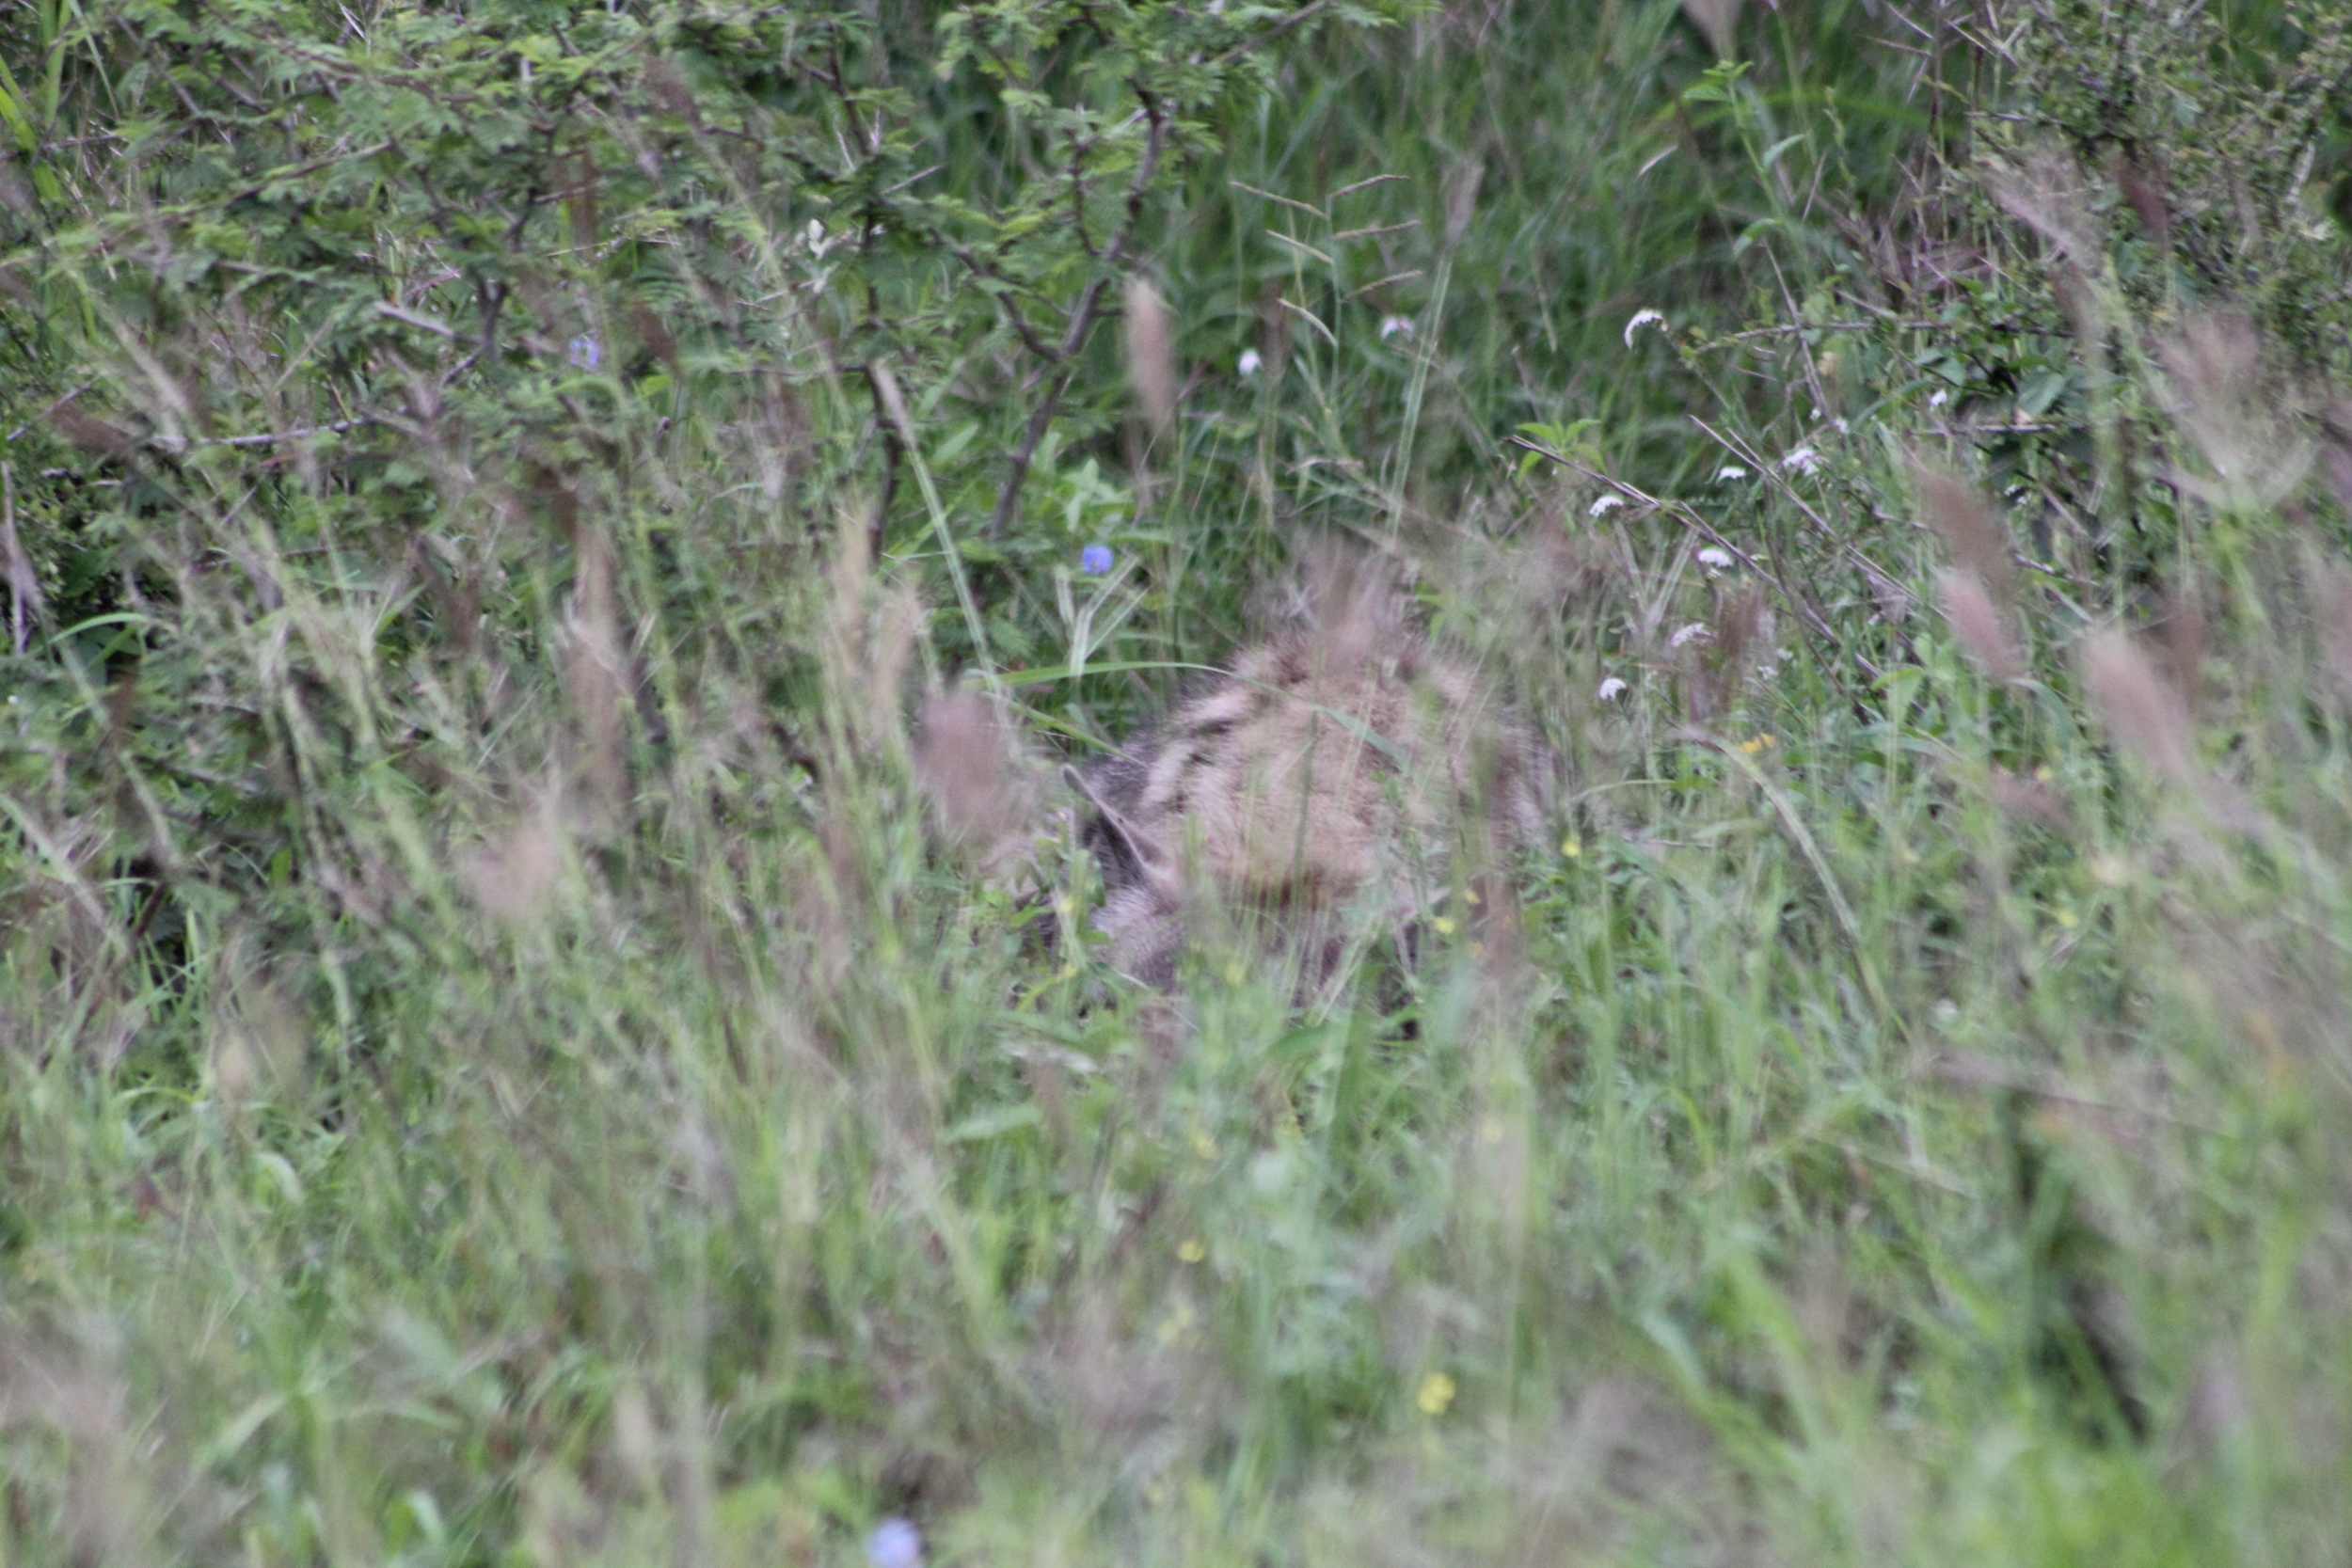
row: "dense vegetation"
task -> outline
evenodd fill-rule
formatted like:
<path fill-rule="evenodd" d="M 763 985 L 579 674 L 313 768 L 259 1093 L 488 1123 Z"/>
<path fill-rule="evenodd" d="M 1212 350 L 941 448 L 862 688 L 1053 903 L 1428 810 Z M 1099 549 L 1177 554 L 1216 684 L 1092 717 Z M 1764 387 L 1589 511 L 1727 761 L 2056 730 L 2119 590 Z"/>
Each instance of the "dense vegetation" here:
<path fill-rule="evenodd" d="M 2352 1536 L 2352 40 L 2340 7 L 2121 0 L 978 0 L 967 5 L 24 0 L 0 31 L 0 1562 L 885 1562 L 918 1530 L 930 1561 L 2342 1561 Z M 973 830 L 1057 819 L 1047 755 L 1092 756 L 1249 634 L 1333 536 L 1394 563 L 1434 631 L 1503 682 L 1563 760 L 1557 839 L 1309 1006 L 1246 951 L 1203 951 L 1172 1006 L 1089 956 L 1084 857 L 1048 840 L 1055 943 Z M 943 756 L 915 716 L 959 683 L 1001 697 L 1028 748 Z"/>

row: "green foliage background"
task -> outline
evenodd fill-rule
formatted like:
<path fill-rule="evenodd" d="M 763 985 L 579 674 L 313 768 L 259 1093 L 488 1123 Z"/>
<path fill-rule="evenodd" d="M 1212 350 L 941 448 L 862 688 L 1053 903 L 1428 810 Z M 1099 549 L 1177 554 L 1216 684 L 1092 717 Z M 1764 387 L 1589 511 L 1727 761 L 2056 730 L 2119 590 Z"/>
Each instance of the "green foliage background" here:
<path fill-rule="evenodd" d="M 1279 5 L 193 4 L 29 2 L 0 12 L 0 1561 L 856 1561 L 878 1518 L 913 1518 L 933 1560 L 2337 1560 L 2347 1525 L 2347 764 L 2352 764 L 2352 42 L 2328 8 L 2118 1 Z M 1088 957 L 1084 857 L 1047 834 L 1051 952 L 1022 936 L 1036 909 L 931 820 L 914 712 L 960 680 L 1001 693 L 1041 758 L 1109 746 L 1278 609 L 1314 542 L 1339 536 L 1395 565 L 1437 634 L 1503 683 L 1564 762 L 1555 842 L 1306 1007 L 1284 977 L 1212 942 L 1171 1006 Z"/>

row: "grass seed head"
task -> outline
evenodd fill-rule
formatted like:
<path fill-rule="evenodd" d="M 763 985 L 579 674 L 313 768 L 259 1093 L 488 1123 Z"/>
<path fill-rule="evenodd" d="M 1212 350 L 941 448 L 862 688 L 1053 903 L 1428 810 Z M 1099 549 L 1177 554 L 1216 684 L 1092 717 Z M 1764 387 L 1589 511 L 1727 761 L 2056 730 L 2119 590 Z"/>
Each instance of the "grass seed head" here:
<path fill-rule="evenodd" d="M 1718 59 L 1736 58 L 1736 31 L 1742 0 L 1681 0 L 1684 13 L 1703 36 Z"/>
<path fill-rule="evenodd" d="M 1991 680 L 2003 684 L 2018 679 L 2026 673 L 2026 663 L 2011 636 L 2005 616 L 1975 571 L 1964 569 L 1947 569 L 1938 574 L 1937 581 L 1945 616 L 1961 646 Z"/>
<path fill-rule="evenodd" d="M 2163 387 L 2174 422 L 2192 442 L 2212 471 L 2211 483 L 2195 485 L 2226 510 L 2260 513 L 2296 491 L 2317 455 L 2317 445 L 2288 418 L 2293 399 L 2265 367 L 2261 338 L 2245 317 L 2224 313 L 2195 319 L 2157 346 L 2165 375 Z"/>
<path fill-rule="evenodd" d="M 1446 244 L 1450 246 L 1458 245 L 1469 230 L 1477 211 L 1477 198 L 1485 171 L 1482 163 L 1467 161 L 1457 166 L 1447 181 L 1444 193 Z"/>
<path fill-rule="evenodd" d="M 1172 428 L 1176 414 L 1178 384 L 1169 315 L 1165 302 L 1155 288 L 1143 277 L 1130 277 L 1125 290 L 1124 338 L 1127 372 L 1134 390 L 1156 435 L 1165 435 Z"/>
<path fill-rule="evenodd" d="M 461 859 L 457 868 L 460 882 L 483 909 L 501 921 L 520 924 L 533 919 L 546 908 L 561 873 L 567 839 L 558 790 L 546 789 L 534 809 L 520 816 L 494 840 Z"/>
<path fill-rule="evenodd" d="M 1970 571 L 2003 605 L 2012 601 L 2016 576 L 2008 527 L 1973 484 L 1958 476 L 1925 464 L 1913 465 L 1914 484 L 1924 517 L 1955 563 Z"/>
<path fill-rule="evenodd" d="M 2343 697 L 2352 701 L 2352 568 L 2331 563 L 2324 570 L 2317 593 L 2321 651 L 2328 673 L 2332 676 Z"/>
<path fill-rule="evenodd" d="M 2022 166 L 1991 166 L 1988 177 L 1992 193 L 1999 205 L 2042 236 L 2062 256 L 2092 269 L 2106 262 L 2101 228 L 2091 214 L 2082 173 L 2073 158 L 2054 150 L 2043 150 L 2029 156 Z"/>
<path fill-rule="evenodd" d="M 2193 752 L 2188 716 L 2177 694 L 2163 681 L 2153 663 L 2128 634 L 2111 629 L 2093 634 L 2083 643 L 2080 657 L 2084 687 L 2101 719 L 2121 743 L 2170 783 L 2188 789 L 2201 789 L 2205 780 Z"/>
<path fill-rule="evenodd" d="M 986 847 L 1019 833 L 1028 816 L 1034 792 L 1025 786 L 1024 760 L 1015 732 L 994 703 L 979 691 L 962 690 L 933 697 L 923 707 L 914 756 L 916 778 L 930 801 L 943 837 L 961 848 Z"/>

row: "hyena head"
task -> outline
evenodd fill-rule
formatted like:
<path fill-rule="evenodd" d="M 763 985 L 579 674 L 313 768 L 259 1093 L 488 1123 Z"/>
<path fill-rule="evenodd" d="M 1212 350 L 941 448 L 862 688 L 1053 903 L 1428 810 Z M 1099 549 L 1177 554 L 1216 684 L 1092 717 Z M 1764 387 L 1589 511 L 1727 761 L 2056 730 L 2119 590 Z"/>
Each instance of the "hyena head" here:
<path fill-rule="evenodd" d="M 1084 841 L 1098 863 L 1107 896 L 1097 920 L 1111 965 L 1151 986 L 1172 988 L 1181 956 L 1206 916 L 1238 916 L 1262 945 L 1288 951 L 1300 965 L 1302 989 L 1322 983 L 1342 958 L 1354 920 L 1380 920 L 1405 929 L 1465 870 L 1480 871 L 1540 832 L 1544 752 L 1477 675 L 1410 627 L 1391 582 L 1369 568 L 1325 563 L 1293 626 L 1241 653 L 1229 672 L 1193 689 L 1155 724 L 1086 771 Z"/>

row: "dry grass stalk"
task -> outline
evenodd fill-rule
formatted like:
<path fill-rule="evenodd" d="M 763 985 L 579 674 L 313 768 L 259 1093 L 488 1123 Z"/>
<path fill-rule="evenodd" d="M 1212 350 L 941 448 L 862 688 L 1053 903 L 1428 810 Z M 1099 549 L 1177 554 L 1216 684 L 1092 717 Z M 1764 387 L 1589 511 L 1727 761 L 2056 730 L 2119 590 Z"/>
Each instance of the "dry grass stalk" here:
<path fill-rule="evenodd" d="M 490 842 L 461 859 L 457 867 L 460 882 L 483 909 L 499 919 L 513 923 L 529 922 L 546 908 L 561 873 L 568 842 L 559 788 L 549 787 L 541 791 L 536 804 Z"/>
<path fill-rule="evenodd" d="M 1681 0 L 1685 14 L 1703 36 L 1718 59 L 1736 58 L 1736 28 L 1741 8 L 1741 0 Z"/>
<path fill-rule="evenodd" d="M 2329 401 L 2322 412 L 2320 455 L 2323 475 L 2339 506 L 2347 513 L 2352 513 L 2352 397 L 2337 396 Z"/>
<path fill-rule="evenodd" d="M 2202 796 L 2211 782 L 2194 755 L 2188 713 L 2174 690 L 2159 675 L 2153 664 L 2126 633 L 2111 629 L 2094 634 L 2083 643 L 2080 657 L 2085 689 L 2105 724 L 2125 747 L 2164 778 L 2178 786 Z"/>
<path fill-rule="evenodd" d="M 2327 670 L 2344 697 L 2352 700 L 2352 569 L 2331 563 L 2324 567 L 2316 595 L 2321 650 Z"/>
<path fill-rule="evenodd" d="M 1152 284 L 1142 277 L 1130 277 L 1125 289 L 1124 339 L 1127 374 L 1156 436 L 1165 436 L 1173 428 L 1176 413 L 1178 381 L 1174 356 L 1171 325 L 1166 304 Z"/>
<path fill-rule="evenodd" d="M 1948 569 L 1938 573 L 1937 581 L 1945 617 L 1961 645 L 1990 680 L 2004 684 L 2022 678 L 2026 672 L 2026 661 L 2010 634 L 2005 616 L 1976 572 L 1966 569 Z"/>
<path fill-rule="evenodd" d="M 995 702 L 978 691 L 962 690 L 933 697 L 924 705 L 913 754 L 916 779 L 930 801 L 940 834 L 959 850 L 979 850 L 985 863 L 1009 862 L 1026 851 L 1027 838 L 1024 831 L 1036 817 L 1040 793 L 1016 728 Z"/>
<path fill-rule="evenodd" d="M 2017 576 L 2008 527 L 1970 482 L 1924 463 L 1913 464 L 1913 483 L 1926 521 L 1956 563 L 1973 573 L 2003 606 L 2013 602 Z"/>
<path fill-rule="evenodd" d="M 1469 230 L 1477 211 L 1477 198 L 1485 171 L 1483 163 L 1469 161 L 1458 166 L 1448 179 L 1443 194 L 1446 241 L 1449 245 L 1458 245 Z M 1736 8 L 1737 0 L 1722 0 Z"/>
<path fill-rule="evenodd" d="M 2036 822 L 2063 832 L 2071 826 L 2072 816 L 2062 794 L 2048 779 L 2035 775 L 2023 775 L 1996 766 L 1991 768 L 1987 786 L 1994 805 L 2009 816 Z"/>
<path fill-rule="evenodd" d="M 161 1560 L 158 1512 L 142 1456 L 151 1450 L 131 1418 L 121 1382 L 81 1363 L 89 1358 L 31 1344 L 13 1331 L 0 1342 L 0 1432 L 15 1429 L 44 1430 L 66 1445 L 70 1454 L 63 1522 L 73 1543 L 76 1561 L 96 1564 L 127 1564 Z"/>
<path fill-rule="evenodd" d="M 2034 154 L 2023 167 L 1992 166 L 1987 180 L 1997 204 L 2041 234 L 2065 258 L 2087 269 L 2104 269 L 2106 262 L 2100 228 L 2091 215 L 2081 172 L 2071 158 L 2052 150 Z"/>
<path fill-rule="evenodd" d="M 10 598 L 10 635 L 13 651 L 21 657 L 27 648 L 27 621 L 39 622 L 45 613 L 45 605 L 37 575 L 19 539 L 15 513 L 12 465 L 0 461 L 0 555 L 6 558 L 0 564 L 6 570 Z"/>
<path fill-rule="evenodd" d="M 2317 445 L 2288 418 L 2289 393 L 2265 369 L 2260 336 L 2242 315 L 2217 314 L 2191 321 L 2177 334 L 2159 342 L 2158 355 L 2166 372 L 2173 420 L 2197 447 L 2217 483 L 2206 483 L 2180 475 L 2191 489 L 2231 511 L 2264 511 L 2288 496 L 2300 484 L 2317 455 Z"/>

